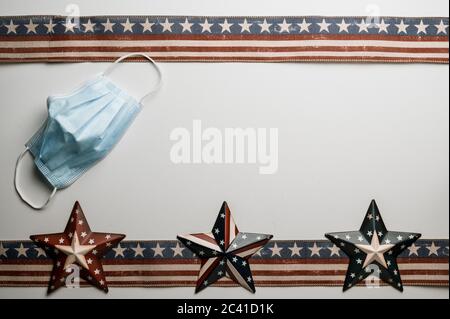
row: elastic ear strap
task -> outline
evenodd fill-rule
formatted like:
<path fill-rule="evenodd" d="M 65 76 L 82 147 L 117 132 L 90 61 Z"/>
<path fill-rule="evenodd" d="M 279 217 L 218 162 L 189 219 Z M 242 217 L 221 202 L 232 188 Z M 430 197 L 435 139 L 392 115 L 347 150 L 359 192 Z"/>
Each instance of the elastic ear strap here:
<path fill-rule="evenodd" d="M 15 189 L 18 195 L 21 199 L 24 202 L 32 208 L 38 210 L 42 209 L 47 206 L 56 193 L 57 189 L 58 188 L 54 187 L 52 192 L 49 196 L 45 203 L 39 206 L 34 204 L 33 204 L 26 199 L 24 197 L 21 190 L 19 189 L 17 181 L 19 163 L 20 163 L 24 156 L 29 150 L 27 147 L 19 156 L 16 162 L 15 170 L 14 175 L 14 183 Z"/>
<path fill-rule="evenodd" d="M 145 99 L 148 96 L 154 93 L 159 90 L 162 84 L 163 76 L 162 77 L 162 72 L 158 64 L 149 56 L 145 53 L 139 52 L 134 52 L 136 53 L 131 53 L 124 55 L 119 58 L 111 65 L 104 71 L 103 75 L 107 76 L 108 75 L 114 70 L 118 63 L 130 57 L 136 56 L 140 56 L 144 57 L 152 63 L 154 67 L 157 72 L 158 77 L 158 81 L 153 89 L 146 93 L 140 100 L 141 101 Z"/>

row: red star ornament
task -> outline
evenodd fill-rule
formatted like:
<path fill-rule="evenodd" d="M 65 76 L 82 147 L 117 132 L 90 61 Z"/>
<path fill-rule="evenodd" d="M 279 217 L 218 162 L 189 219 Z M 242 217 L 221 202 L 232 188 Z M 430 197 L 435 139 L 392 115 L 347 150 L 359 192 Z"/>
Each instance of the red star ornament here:
<path fill-rule="evenodd" d="M 48 288 L 48 294 L 61 287 L 66 285 L 66 281 L 73 271 L 72 265 L 78 266 L 80 270 L 80 277 L 103 291 L 108 292 L 107 284 L 101 261 L 101 258 L 111 249 L 124 239 L 125 235 L 121 234 L 103 233 L 92 232 L 78 201 L 74 205 L 64 232 L 60 233 L 35 235 L 29 237 L 37 245 L 45 250 L 48 256 L 54 260 L 54 264 Z"/>

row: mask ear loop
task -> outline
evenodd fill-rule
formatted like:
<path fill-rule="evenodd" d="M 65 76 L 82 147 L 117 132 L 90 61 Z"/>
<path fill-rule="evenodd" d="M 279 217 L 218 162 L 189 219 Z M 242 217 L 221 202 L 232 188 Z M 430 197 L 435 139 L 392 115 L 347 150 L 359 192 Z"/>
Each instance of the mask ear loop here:
<path fill-rule="evenodd" d="M 57 189 L 58 188 L 54 187 L 52 192 L 49 196 L 47 200 L 41 206 L 33 204 L 26 199 L 24 197 L 22 192 L 18 186 L 17 180 L 19 164 L 25 155 L 29 150 L 28 147 L 18 156 L 16 163 L 14 174 L 14 183 L 15 189 L 20 199 L 32 208 L 36 210 L 40 210 L 47 206 L 52 199 L 56 193 Z"/>
<path fill-rule="evenodd" d="M 162 72 L 158 64 L 149 56 L 145 53 L 139 52 L 134 52 L 136 53 L 131 53 L 124 55 L 119 58 L 110 66 L 103 72 L 103 76 L 107 76 L 108 75 L 114 70 L 118 63 L 130 57 L 137 56 L 141 56 L 145 58 L 151 62 L 157 72 L 158 77 L 158 81 L 153 89 L 146 93 L 139 101 L 141 103 L 144 99 L 157 91 L 161 88 L 163 80 Z"/>

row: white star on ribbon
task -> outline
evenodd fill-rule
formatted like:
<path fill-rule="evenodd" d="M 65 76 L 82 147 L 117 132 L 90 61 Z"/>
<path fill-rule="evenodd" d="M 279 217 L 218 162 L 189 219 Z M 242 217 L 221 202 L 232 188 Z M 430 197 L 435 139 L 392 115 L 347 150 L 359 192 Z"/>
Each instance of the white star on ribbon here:
<path fill-rule="evenodd" d="M 405 24 L 403 18 L 400 23 L 401 24 L 395 24 L 395 25 L 398 29 L 398 34 L 403 33 L 407 34 L 407 29 L 410 25 Z"/>
<path fill-rule="evenodd" d="M 260 33 L 261 33 L 265 32 L 270 33 L 270 27 L 272 24 L 267 23 L 267 21 L 268 20 L 264 19 L 263 23 L 258 24 L 260 27 L 261 28 Z"/>
<path fill-rule="evenodd" d="M 439 25 L 435 25 L 435 26 L 437 29 L 437 34 L 438 34 L 442 33 L 446 35 L 447 33 L 447 31 L 448 25 L 444 24 L 443 20 L 441 20 Z"/>
<path fill-rule="evenodd" d="M 88 19 L 88 22 L 84 24 L 83 25 L 85 29 L 84 30 L 85 33 L 90 32 L 94 32 L 94 28 L 96 24 L 97 23 L 92 23 L 90 19 Z"/>
<path fill-rule="evenodd" d="M 124 251 L 128 248 L 125 248 L 121 247 L 120 242 L 115 249 L 114 247 L 113 249 L 115 252 L 115 257 L 122 256 L 120 257 L 124 257 Z"/>
<path fill-rule="evenodd" d="M 47 257 L 46 253 L 45 253 L 44 249 L 37 247 L 33 248 L 36 250 L 37 254 L 37 256 L 35 257 L 39 258 L 40 256 Z M 1 248 L 0 250 L 1 252 Z"/>
<path fill-rule="evenodd" d="M 168 18 L 166 18 L 164 22 L 165 23 L 160 23 L 160 24 L 163 28 L 162 32 L 167 32 L 165 31 L 172 32 L 172 27 L 174 23 L 169 22 Z"/>
<path fill-rule="evenodd" d="M 208 19 L 205 19 L 204 23 L 202 23 L 198 24 L 202 27 L 202 33 L 206 32 L 210 32 L 211 34 L 211 29 L 210 29 L 213 24 L 208 22 Z"/>
<path fill-rule="evenodd" d="M 24 248 L 23 244 L 21 243 L 19 247 L 20 248 L 15 248 L 15 250 L 16 250 L 18 254 L 17 253 L 17 257 L 24 256 L 24 257 L 28 257 L 27 254 L 28 248 Z"/>
<path fill-rule="evenodd" d="M 53 33 L 54 31 L 54 27 L 56 26 L 55 22 L 54 24 L 52 20 L 50 17 L 49 23 L 44 24 L 44 25 L 47 29 L 47 33 L 50 34 L 48 33 Z"/>
<path fill-rule="evenodd" d="M 143 253 L 146 248 L 142 248 L 139 243 L 138 243 L 136 247 L 134 248 L 130 248 L 134 251 L 135 255 L 134 257 L 135 257 L 139 256 L 144 257 L 144 254 Z"/>
<path fill-rule="evenodd" d="M 335 245 L 334 244 L 331 246 L 327 248 L 330 250 L 330 257 L 334 255 L 339 256 L 340 256 L 340 248 L 339 248 Z"/>
<path fill-rule="evenodd" d="M 16 34 L 17 33 L 16 30 L 18 26 L 19 25 L 15 25 L 11 19 L 9 25 L 3 25 L 8 29 L 7 34 L 12 33 Z"/>
<path fill-rule="evenodd" d="M 420 24 L 414 26 L 417 28 L 417 34 L 418 34 L 422 33 L 427 34 L 427 30 L 426 29 L 430 26 L 425 24 L 424 25 L 423 20 L 422 21 L 421 19 Z"/>
<path fill-rule="evenodd" d="M 321 21 L 323 22 L 316 24 L 320 26 L 320 28 L 319 32 L 329 32 L 329 29 L 328 29 L 331 24 L 332 23 L 327 23 L 325 19 L 324 19 Z"/>
<path fill-rule="evenodd" d="M 136 23 L 132 23 L 128 20 L 130 19 L 128 17 L 125 23 L 121 23 L 121 25 L 122 25 L 124 29 L 123 30 L 124 33 L 128 31 L 132 33 L 133 33 L 133 29 L 132 29 L 135 24 Z"/>
<path fill-rule="evenodd" d="M 159 243 L 157 243 L 155 248 L 150 248 L 154 251 L 154 255 L 155 257 L 159 255 L 159 256 L 163 257 L 163 252 L 165 249 L 166 248 L 162 248 Z"/>
<path fill-rule="evenodd" d="M 409 248 L 408 246 L 409 254 L 408 256 L 410 256 L 414 254 L 414 255 L 418 256 L 418 251 L 421 247 L 422 246 L 416 245 L 413 243 Z"/>
<path fill-rule="evenodd" d="M 304 31 L 308 33 L 310 32 L 309 29 L 309 28 L 311 25 L 311 23 L 306 23 L 305 17 L 300 25 L 299 23 L 298 25 L 300 28 L 300 33 Z"/>
<path fill-rule="evenodd" d="M 182 257 L 183 257 L 183 250 L 186 248 L 181 247 L 177 241 L 176 247 L 172 247 L 171 249 L 173 250 L 173 257 L 177 256 L 178 255 Z"/>
<path fill-rule="evenodd" d="M 140 23 L 143 28 L 143 31 L 141 32 L 145 32 L 147 31 L 152 32 L 152 27 L 154 24 L 155 23 L 150 23 L 147 17 L 144 23 Z"/>
<path fill-rule="evenodd" d="M 230 27 L 234 24 L 232 24 L 228 23 L 227 18 L 226 20 L 225 18 L 224 23 L 220 23 L 219 25 L 220 25 L 222 30 L 221 31 L 222 33 L 227 32 L 231 33 Z"/>
<path fill-rule="evenodd" d="M 102 24 L 104 27 L 104 32 L 111 31 L 109 32 L 114 32 L 113 29 L 113 28 L 116 23 L 111 23 L 109 19 L 109 17 L 106 22 L 107 23 L 102 23 Z"/>
<path fill-rule="evenodd" d="M 241 33 L 246 32 L 251 33 L 250 28 L 252 24 L 247 22 L 247 19 L 244 19 L 244 22 L 239 24 L 241 28 Z"/>
<path fill-rule="evenodd" d="M 440 246 L 436 246 L 434 242 L 432 242 L 430 246 L 426 246 L 426 247 L 429 251 L 428 256 L 434 255 L 438 256 L 438 251 L 441 247 Z"/>
<path fill-rule="evenodd" d="M 68 19 L 64 25 L 65 26 L 65 30 L 66 34 L 68 32 L 74 32 L 72 33 L 76 32 L 74 30 L 75 27 L 78 27 L 78 25 L 74 23 L 71 19 Z"/>
<path fill-rule="evenodd" d="M 377 24 L 377 26 L 379 30 L 378 32 L 380 33 L 383 32 L 388 33 L 388 29 L 387 29 L 390 25 L 391 24 L 386 24 L 384 18 L 383 20 L 382 18 L 381 23 Z"/>
<path fill-rule="evenodd" d="M 282 247 L 278 247 L 276 243 L 275 242 L 274 247 L 270 248 L 269 248 L 272 252 L 272 257 L 276 256 L 276 255 L 281 257 L 281 252 L 283 249 Z"/>
<path fill-rule="evenodd" d="M 191 28 L 193 24 L 194 23 L 190 23 L 187 18 L 186 18 L 184 22 L 179 24 L 183 27 L 182 32 L 188 31 L 186 32 L 192 32 Z"/>
<path fill-rule="evenodd" d="M 0 256 L 8 257 L 7 254 L 6 254 L 9 249 L 10 248 L 6 248 L 4 247 L 2 242 L 0 242 Z"/>
<path fill-rule="evenodd" d="M 318 247 L 315 241 L 312 247 L 308 247 L 308 248 L 311 252 L 311 257 L 315 255 L 319 256 L 320 258 L 320 251 L 322 248 L 323 247 Z"/>
<path fill-rule="evenodd" d="M 290 30 L 291 24 L 286 22 L 286 19 L 283 19 L 283 21 L 280 25 L 279 23 L 278 25 L 280 28 L 279 32 L 281 33 L 285 32 L 290 33 Z"/>
<path fill-rule="evenodd" d="M 357 25 L 359 28 L 359 33 L 363 32 L 363 31 L 368 33 L 369 32 L 368 29 L 370 26 L 371 25 L 367 23 L 366 20 L 362 19 L 360 24 L 357 24 Z M 368 216 L 369 220 L 371 217 Z"/>
<path fill-rule="evenodd" d="M 288 248 L 291 252 L 291 257 L 296 256 L 294 255 L 300 256 L 300 251 L 304 248 L 302 247 L 298 247 L 296 242 L 295 241 L 293 247 L 288 247 Z"/>
<path fill-rule="evenodd" d="M 40 24 L 34 24 L 32 20 L 33 19 L 30 19 L 29 24 L 24 24 L 24 25 L 27 29 L 27 34 L 30 33 L 36 33 L 36 27 Z"/>
<path fill-rule="evenodd" d="M 352 24 L 346 23 L 344 19 L 341 20 L 343 21 L 339 24 L 337 24 L 335 25 L 339 26 L 339 32 L 347 32 L 348 34 L 348 27 Z"/>

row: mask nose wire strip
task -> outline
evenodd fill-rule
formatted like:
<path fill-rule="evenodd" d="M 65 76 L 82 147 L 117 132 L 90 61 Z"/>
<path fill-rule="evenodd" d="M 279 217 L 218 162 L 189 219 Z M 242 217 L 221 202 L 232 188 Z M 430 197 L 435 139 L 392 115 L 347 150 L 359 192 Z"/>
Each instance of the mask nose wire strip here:
<path fill-rule="evenodd" d="M 16 163 L 14 174 L 14 183 L 15 189 L 20 199 L 32 208 L 36 210 L 40 210 L 47 206 L 56 193 L 57 189 L 58 188 L 54 187 L 53 190 L 47 199 L 41 206 L 33 204 L 31 202 L 24 198 L 23 193 L 19 188 L 17 178 L 19 169 L 19 165 L 21 161 L 25 155 L 29 150 L 27 147 L 18 157 Z"/>
<path fill-rule="evenodd" d="M 130 53 L 120 57 L 110 66 L 103 72 L 103 75 L 106 76 L 108 75 L 114 70 L 118 63 L 130 57 L 137 56 L 141 56 L 145 58 L 151 62 L 157 73 L 158 78 L 158 82 L 156 84 L 153 88 L 153 89 L 146 93 L 139 101 L 142 102 L 145 98 L 159 90 L 161 88 L 163 80 L 162 72 L 158 64 L 149 56 L 145 53 L 139 52 L 135 52 L 137 53 Z"/>

